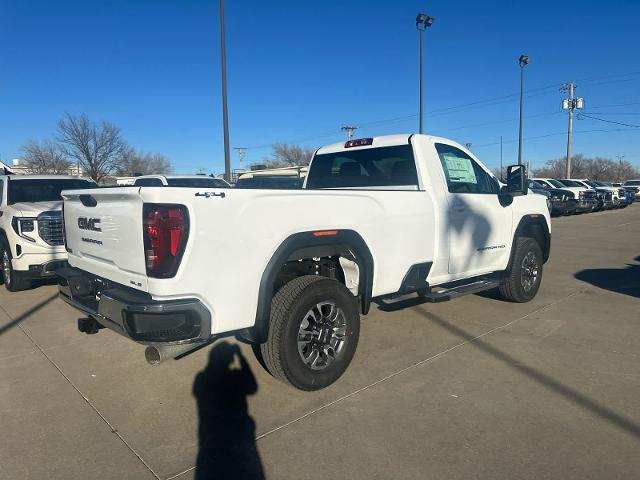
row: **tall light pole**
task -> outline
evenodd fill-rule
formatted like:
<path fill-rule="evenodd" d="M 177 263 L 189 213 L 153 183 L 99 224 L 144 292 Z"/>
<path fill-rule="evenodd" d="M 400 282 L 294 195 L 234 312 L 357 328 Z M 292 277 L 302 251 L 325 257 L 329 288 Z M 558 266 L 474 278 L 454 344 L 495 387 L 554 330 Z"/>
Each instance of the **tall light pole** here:
<path fill-rule="evenodd" d="M 434 18 L 422 13 L 419 13 L 416 18 L 416 27 L 419 33 L 419 133 L 423 134 L 423 84 L 422 47 L 423 42 L 422 39 L 422 34 L 426 29 L 432 25 Z"/>
<path fill-rule="evenodd" d="M 221 58 L 222 92 L 223 121 L 224 139 L 225 171 L 225 180 L 231 181 L 231 164 L 229 140 L 228 115 L 227 98 L 226 62 L 225 32 L 224 11 L 224 0 L 219 0 L 220 12 L 220 23 L 221 45 Z"/>
<path fill-rule="evenodd" d="M 520 81 L 520 103 L 519 126 L 519 134 L 518 157 L 518 164 L 521 165 L 522 163 L 522 139 L 523 105 L 523 90 L 524 68 L 530 61 L 530 57 L 525 55 L 521 55 L 519 59 L 519 65 L 521 70 Z"/>

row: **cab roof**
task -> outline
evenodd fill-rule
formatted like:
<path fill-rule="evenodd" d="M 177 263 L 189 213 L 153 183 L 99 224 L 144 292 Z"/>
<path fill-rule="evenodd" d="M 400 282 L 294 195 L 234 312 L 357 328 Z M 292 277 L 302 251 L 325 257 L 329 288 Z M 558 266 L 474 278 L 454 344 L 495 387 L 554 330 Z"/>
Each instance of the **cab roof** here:
<path fill-rule="evenodd" d="M 360 140 L 371 140 L 371 142 L 364 145 L 346 147 L 347 142 L 340 142 L 324 146 L 318 149 L 316 154 L 335 153 L 348 150 L 355 150 L 371 148 L 404 145 L 410 144 L 410 137 L 422 137 L 433 142 L 452 144 L 464 148 L 456 142 L 452 140 L 437 136 L 418 134 L 395 134 L 382 136 L 353 139 L 354 143 Z"/>
<path fill-rule="evenodd" d="M 91 178 L 75 176 L 67 175 L 41 175 L 19 174 L 12 174 L 10 175 L 2 175 L 9 177 L 11 181 L 30 180 L 83 180 L 93 182 Z"/>

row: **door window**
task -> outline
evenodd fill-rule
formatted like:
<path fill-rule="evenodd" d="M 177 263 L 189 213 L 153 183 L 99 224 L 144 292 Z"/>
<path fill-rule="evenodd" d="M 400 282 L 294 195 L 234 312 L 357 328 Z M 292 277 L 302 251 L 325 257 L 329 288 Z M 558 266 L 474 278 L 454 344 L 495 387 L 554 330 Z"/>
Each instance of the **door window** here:
<path fill-rule="evenodd" d="M 461 150 L 450 145 L 442 144 L 435 144 L 446 178 L 449 192 L 456 193 L 498 194 L 498 185 L 494 178 L 483 169 L 468 155 Z"/>
<path fill-rule="evenodd" d="M 3 203 L 3 194 L 4 184 L 4 180 L 0 179 L 0 205 L 4 204 Z"/>

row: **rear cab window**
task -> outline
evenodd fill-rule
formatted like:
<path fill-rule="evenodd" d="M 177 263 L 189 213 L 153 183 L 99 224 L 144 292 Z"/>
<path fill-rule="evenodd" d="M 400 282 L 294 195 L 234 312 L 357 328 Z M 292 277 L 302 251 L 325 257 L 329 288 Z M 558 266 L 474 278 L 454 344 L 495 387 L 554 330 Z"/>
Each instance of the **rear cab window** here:
<path fill-rule="evenodd" d="M 223 180 L 209 177 L 203 177 L 201 178 L 168 178 L 167 180 L 168 186 L 177 187 L 207 188 L 222 188 L 230 186 Z"/>
<path fill-rule="evenodd" d="M 19 180 L 11 180 L 8 182 L 7 197 L 7 204 L 39 202 L 55 201 L 62 200 L 61 193 L 64 190 L 75 190 L 93 188 L 98 186 L 92 181 L 77 179 L 21 179 Z"/>
<path fill-rule="evenodd" d="M 332 153 L 316 154 L 313 159 L 307 178 L 306 189 L 337 188 L 345 188 L 418 190 L 418 179 L 412 145 L 403 145 L 347 150 Z"/>
<path fill-rule="evenodd" d="M 138 179 L 134 182 L 134 186 L 146 187 L 150 187 L 163 186 L 163 185 L 162 181 L 158 178 L 140 178 L 142 179 Z"/>

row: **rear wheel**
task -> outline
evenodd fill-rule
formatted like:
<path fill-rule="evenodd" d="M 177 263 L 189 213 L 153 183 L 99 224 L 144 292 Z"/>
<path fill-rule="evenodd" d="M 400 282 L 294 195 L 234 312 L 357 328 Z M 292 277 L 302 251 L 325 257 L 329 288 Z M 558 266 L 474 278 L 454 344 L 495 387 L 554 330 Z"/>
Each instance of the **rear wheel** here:
<path fill-rule="evenodd" d="M 507 278 L 504 283 L 500 285 L 499 290 L 502 297 L 506 300 L 519 303 L 524 303 L 529 301 L 535 297 L 539 288 L 541 281 L 543 268 L 542 253 L 540 246 L 535 240 L 529 237 L 522 237 L 517 239 L 512 265 Z"/>
<path fill-rule="evenodd" d="M 7 290 L 13 292 L 28 289 L 31 285 L 29 281 L 21 277 L 13 268 L 11 261 L 12 257 L 10 251 L 5 245 L 0 252 L 0 260 L 2 268 L 2 280 Z"/>
<path fill-rule="evenodd" d="M 356 350 L 359 336 L 359 314 L 356 299 L 347 288 L 336 280 L 315 276 L 302 276 L 291 281 L 278 291 L 272 301 L 270 324 L 268 339 L 261 347 L 262 360 L 268 371 L 275 377 L 301 390 L 319 390 L 335 382 L 344 372 L 350 363 Z"/>

